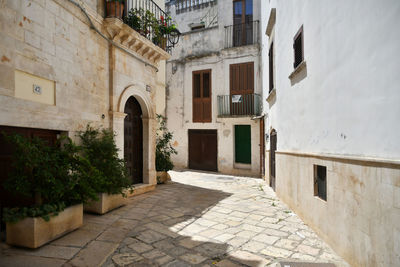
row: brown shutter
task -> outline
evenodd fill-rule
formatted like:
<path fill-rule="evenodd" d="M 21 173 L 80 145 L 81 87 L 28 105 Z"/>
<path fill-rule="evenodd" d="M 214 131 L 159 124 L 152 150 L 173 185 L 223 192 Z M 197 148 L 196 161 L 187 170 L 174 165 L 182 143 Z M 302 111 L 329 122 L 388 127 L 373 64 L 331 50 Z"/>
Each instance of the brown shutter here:
<path fill-rule="evenodd" d="M 269 54 L 269 92 L 271 92 L 273 90 L 274 86 L 274 77 L 273 66 L 274 48 L 274 43 L 272 42 L 270 47 Z"/>
<path fill-rule="evenodd" d="M 193 82 L 192 86 L 193 90 L 193 122 L 211 122 L 212 118 L 212 107 L 211 102 L 212 104 L 211 97 L 212 94 L 211 89 L 211 70 L 204 70 L 198 71 L 193 72 Z"/>

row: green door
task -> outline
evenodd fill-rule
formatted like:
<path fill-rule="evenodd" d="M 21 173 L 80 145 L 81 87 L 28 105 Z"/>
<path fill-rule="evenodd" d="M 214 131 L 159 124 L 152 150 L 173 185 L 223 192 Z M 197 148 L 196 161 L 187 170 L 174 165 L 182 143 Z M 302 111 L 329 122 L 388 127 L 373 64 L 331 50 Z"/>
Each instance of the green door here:
<path fill-rule="evenodd" d="M 235 161 L 236 163 L 240 163 L 251 164 L 251 130 L 250 125 L 235 125 Z"/>

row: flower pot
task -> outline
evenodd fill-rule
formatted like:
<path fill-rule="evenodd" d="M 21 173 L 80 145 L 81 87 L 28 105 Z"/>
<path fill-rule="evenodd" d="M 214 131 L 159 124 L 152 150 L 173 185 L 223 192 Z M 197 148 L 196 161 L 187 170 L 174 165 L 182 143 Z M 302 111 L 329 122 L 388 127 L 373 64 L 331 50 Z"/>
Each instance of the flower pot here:
<path fill-rule="evenodd" d="M 157 183 L 161 184 L 170 182 L 171 180 L 171 178 L 167 171 L 157 171 Z"/>
<path fill-rule="evenodd" d="M 124 3 L 119 2 L 115 1 L 108 1 L 110 2 L 106 2 L 107 17 L 114 17 L 122 19 L 123 14 L 124 10 Z"/>
<path fill-rule="evenodd" d="M 14 223 L 6 222 L 6 243 L 12 245 L 30 248 L 37 248 L 57 238 L 82 226 L 83 222 L 83 204 L 78 204 L 67 208 L 56 216 L 50 218 L 48 222 L 40 217 L 34 217 L 36 218 L 29 217 Z"/>
<path fill-rule="evenodd" d="M 84 211 L 99 214 L 104 214 L 114 209 L 122 206 L 126 204 L 126 198 L 125 198 L 120 194 L 112 194 L 112 195 L 105 193 L 101 193 L 98 195 L 99 199 L 100 200 L 90 202 L 84 205 Z"/>
<path fill-rule="evenodd" d="M 166 50 L 167 42 L 167 38 L 166 37 L 162 37 L 161 39 L 160 46 L 163 50 Z"/>

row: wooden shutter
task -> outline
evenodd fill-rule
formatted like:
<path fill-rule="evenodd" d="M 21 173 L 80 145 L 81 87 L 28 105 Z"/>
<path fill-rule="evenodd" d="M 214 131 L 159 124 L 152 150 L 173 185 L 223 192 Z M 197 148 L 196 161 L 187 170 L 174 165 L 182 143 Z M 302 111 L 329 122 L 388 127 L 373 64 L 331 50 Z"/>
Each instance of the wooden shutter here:
<path fill-rule="evenodd" d="M 303 35 L 303 26 L 302 26 L 297 33 L 294 38 L 293 49 L 294 47 L 294 68 L 296 68 L 304 59 L 303 42 L 304 44 Z"/>
<path fill-rule="evenodd" d="M 193 86 L 192 84 L 193 90 L 193 122 L 212 122 L 212 104 L 211 98 L 212 94 L 211 77 L 211 70 L 203 70 L 201 71 L 197 71 L 193 72 Z"/>
<path fill-rule="evenodd" d="M 234 64 L 230 65 L 230 107 L 231 115 L 249 115 L 253 114 L 254 108 L 254 62 L 248 62 L 246 63 Z M 232 95 L 242 95 L 242 101 L 238 103 L 232 103 Z"/>
<path fill-rule="evenodd" d="M 269 51 L 269 92 L 271 92 L 273 90 L 274 86 L 274 71 L 273 66 L 274 48 L 274 44 L 272 41 Z"/>

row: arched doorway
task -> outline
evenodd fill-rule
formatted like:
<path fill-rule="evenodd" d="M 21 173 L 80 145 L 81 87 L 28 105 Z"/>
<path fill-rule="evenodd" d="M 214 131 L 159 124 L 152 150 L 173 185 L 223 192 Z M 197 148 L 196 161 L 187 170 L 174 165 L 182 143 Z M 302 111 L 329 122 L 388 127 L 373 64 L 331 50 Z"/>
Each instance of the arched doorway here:
<path fill-rule="evenodd" d="M 128 174 L 131 179 L 133 184 L 143 183 L 143 132 L 142 111 L 141 107 L 139 103 L 134 96 L 130 96 L 125 105 L 124 112 L 127 115 L 124 120 L 124 158 L 127 164 Z"/>

